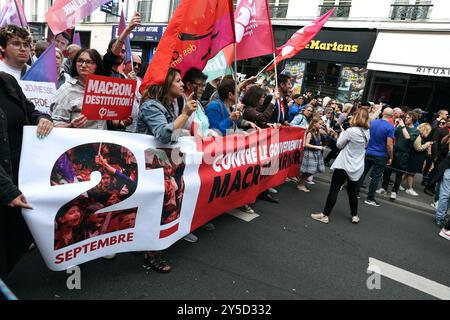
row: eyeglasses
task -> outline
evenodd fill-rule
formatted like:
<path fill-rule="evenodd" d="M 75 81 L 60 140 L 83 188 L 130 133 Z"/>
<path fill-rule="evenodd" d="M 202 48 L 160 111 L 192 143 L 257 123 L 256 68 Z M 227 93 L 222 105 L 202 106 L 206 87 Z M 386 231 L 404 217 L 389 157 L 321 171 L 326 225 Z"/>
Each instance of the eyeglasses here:
<path fill-rule="evenodd" d="M 133 66 L 136 68 L 140 68 L 142 64 L 137 62 L 133 62 Z"/>
<path fill-rule="evenodd" d="M 10 45 L 17 49 L 20 49 L 22 47 L 25 49 L 30 49 L 31 47 L 31 43 L 29 42 L 24 42 L 16 40 L 9 42 Z"/>
<path fill-rule="evenodd" d="M 77 60 L 77 64 L 81 65 L 86 64 L 87 66 L 91 66 L 95 65 L 95 62 L 91 60 L 87 60 L 79 59 Z"/>

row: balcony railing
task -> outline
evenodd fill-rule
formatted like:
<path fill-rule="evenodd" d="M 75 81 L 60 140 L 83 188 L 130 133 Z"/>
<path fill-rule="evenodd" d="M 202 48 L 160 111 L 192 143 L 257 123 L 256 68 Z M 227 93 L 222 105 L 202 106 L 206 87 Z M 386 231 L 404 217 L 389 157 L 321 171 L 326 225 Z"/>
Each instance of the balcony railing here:
<path fill-rule="evenodd" d="M 414 20 L 429 19 L 433 5 L 431 4 L 421 4 L 417 5 L 401 4 L 391 4 L 391 9 L 390 20 Z"/>
<path fill-rule="evenodd" d="M 334 8 L 337 10 L 333 13 L 332 17 L 339 18 L 345 18 L 349 17 L 350 9 L 351 9 L 351 5 L 334 5 L 336 6 L 328 5 L 320 5 L 319 8 L 319 15 L 321 16 L 325 14 Z"/>
<path fill-rule="evenodd" d="M 287 14 L 288 6 L 288 4 L 277 4 L 279 5 L 269 3 L 270 14 L 272 19 L 280 19 L 286 18 Z"/>

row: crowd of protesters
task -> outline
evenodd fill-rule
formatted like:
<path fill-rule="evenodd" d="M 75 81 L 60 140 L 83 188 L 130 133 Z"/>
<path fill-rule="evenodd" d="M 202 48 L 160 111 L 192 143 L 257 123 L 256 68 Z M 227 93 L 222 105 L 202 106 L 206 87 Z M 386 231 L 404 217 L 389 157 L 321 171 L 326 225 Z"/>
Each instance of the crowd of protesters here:
<path fill-rule="evenodd" d="M 169 69 L 163 84 L 148 86 L 142 96 L 137 91 L 131 117 L 118 121 L 90 121 L 81 112 L 87 75 L 94 74 L 137 80 L 140 84 L 145 68 L 137 54 L 123 66 L 125 57 L 125 39 L 141 21 L 140 14 L 136 13 L 127 27 L 118 38 L 112 40 L 103 56 L 95 49 L 70 45 L 65 36 L 56 37 L 58 49 L 55 63 L 58 70 L 58 89 L 51 110 L 51 116 L 42 114 L 25 98 L 17 82 L 29 68 L 28 62 L 33 61 L 45 50 L 46 44 L 39 41 L 35 46 L 35 54 L 31 55 L 31 36 L 26 29 L 11 25 L 0 28 L 0 83 L 0 92 L 3 102 L 0 106 L 0 186 L 1 215 L 0 220 L 1 254 L 0 277 L 7 274 L 33 241 L 20 212 L 20 208 L 31 208 L 17 186 L 23 125 L 36 124 L 38 138 L 46 137 L 53 127 L 125 131 L 151 135 L 164 144 L 175 143 L 180 136 L 193 135 L 204 137 L 239 133 L 245 130 L 291 126 L 305 129 L 303 154 L 298 176 L 288 179 L 295 182 L 299 191 L 310 192 L 305 183 L 312 183 L 312 176 L 325 171 L 325 166 L 331 166 L 333 174 L 329 192 L 322 212 L 311 214 L 312 219 L 329 224 L 329 217 L 342 187 L 346 183 L 351 211 L 351 223 L 359 223 L 358 202 L 360 188 L 366 188 L 365 179 L 370 172 L 370 183 L 365 204 L 379 207 L 375 194 L 387 193 L 392 173 L 396 176 L 389 199 L 396 200 L 403 179 L 407 182 L 405 192 L 412 196 L 417 196 L 413 183 L 415 174 L 422 173 L 426 193 L 435 197 L 433 204 L 436 208 L 436 223 L 443 228 L 439 234 L 450 241 L 450 228 L 447 212 L 450 201 L 450 174 L 449 141 L 450 122 L 447 109 L 440 110 L 437 118 L 431 124 L 424 122 L 422 110 L 405 107 L 393 109 L 383 103 L 355 102 L 342 104 L 331 98 L 314 96 L 310 89 L 303 94 L 293 94 L 292 80 L 288 74 L 279 74 L 277 87 L 268 83 L 263 85 L 254 76 L 239 84 L 229 75 L 206 84 L 207 75 L 193 67 L 182 76 L 178 69 Z M 52 173 L 52 184 L 59 184 L 87 180 L 91 172 L 97 169 L 102 172 L 102 183 L 91 192 L 62 207 L 55 220 L 55 248 L 58 249 L 93 236 L 134 226 L 136 212 L 117 212 L 94 215 L 101 208 L 121 201 L 134 192 L 137 180 L 137 170 L 123 171 L 124 163 L 136 161 L 124 150 L 116 150 L 116 145 L 85 145 L 92 157 L 88 159 L 77 158 L 77 150 L 72 150 L 62 155 Z M 166 168 L 160 163 L 164 168 L 165 182 L 172 187 L 164 199 L 164 223 L 172 221 L 179 213 L 184 185 L 182 178 L 183 168 Z M 172 266 L 159 252 L 149 251 L 144 254 L 145 265 L 159 272 L 171 272 Z M 259 194 L 258 199 L 278 204 L 277 189 L 271 188 Z M 238 209 L 248 214 L 255 214 L 250 203 Z M 199 239 L 193 234 L 187 234 L 185 240 L 195 242 Z M 211 232 L 216 228 L 209 222 L 202 227 Z"/>

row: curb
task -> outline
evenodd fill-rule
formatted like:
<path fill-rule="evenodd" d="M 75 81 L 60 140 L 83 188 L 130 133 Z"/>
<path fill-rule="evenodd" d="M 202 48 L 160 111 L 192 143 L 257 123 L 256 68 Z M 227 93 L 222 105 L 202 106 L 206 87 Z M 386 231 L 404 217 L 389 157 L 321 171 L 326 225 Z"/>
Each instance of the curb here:
<path fill-rule="evenodd" d="M 393 203 L 406 207 L 414 209 L 423 211 L 428 214 L 435 215 L 435 210 L 428 204 L 424 204 L 423 202 L 419 202 L 409 198 L 404 197 L 397 195 L 397 199 L 394 201 L 390 200 L 388 195 L 378 195 L 377 193 L 376 197 L 384 202 Z M 319 181 L 330 184 L 332 178 L 328 178 L 322 174 L 318 174 L 313 177 Z M 364 189 L 361 189 L 360 195 L 367 195 L 367 191 L 364 191 Z"/>

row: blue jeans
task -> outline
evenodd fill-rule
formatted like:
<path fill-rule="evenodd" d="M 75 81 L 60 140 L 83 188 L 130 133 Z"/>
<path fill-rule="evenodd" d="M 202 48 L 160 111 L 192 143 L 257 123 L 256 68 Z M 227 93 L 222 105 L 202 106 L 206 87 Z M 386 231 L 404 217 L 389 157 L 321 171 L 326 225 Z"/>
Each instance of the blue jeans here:
<path fill-rule="evenodd" d="M 436 221 L 440 222 L 444 222 L 447 215 L 447 213 L 450 203 L 450 169 L 447 169 L 444 174 L 443 178 L 440 184 L 439 199 L 438 208 L 437 206 L 436 215 Z"/>
<path fill-rule="evenodd" d="M 358 195 L 359 193 L 359 189 L 363 183 L 368 172 L 372 169 L 372 171 L 370 175 L 371 179 L 367 196 L 367 200 L 374 201 L 375 199 L 375 192 L 378 186 L 380 180 L 383 174 L 387 161 L 387 157 L 382 157 L 370 155 L 366 154 L 365 159 L 364 168 L 364 172 L 359 181 L 358 188 Z"/>

